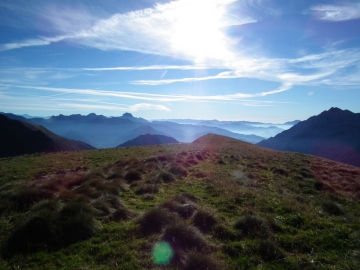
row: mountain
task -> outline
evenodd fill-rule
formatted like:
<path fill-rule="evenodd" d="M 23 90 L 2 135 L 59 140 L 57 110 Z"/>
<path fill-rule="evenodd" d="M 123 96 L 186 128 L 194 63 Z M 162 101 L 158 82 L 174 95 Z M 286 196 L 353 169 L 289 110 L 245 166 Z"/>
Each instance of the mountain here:
<path fill-rule="evenodd" d="M 188 124 L 181 124 L 165 121 L 156 121 L 150 122 L 142 118 L 137 118 L 129 113 L 125 113 L 120 117 L 106 117 L 102 115 L 91 114 L 85 116 L 78 114 L 67 116 L 61 114 L 57 116 L 53 116 L 49 119 L 35 118 L 30 119 L 32 122 L 42 126 L 59 135 L 74 139 L 80 138 L 84 141 L 98 148 L 111 148 L 142 135 L 148 134 L 153 134 L 168 136 L 172 137 L 181 142 L 191 142 L 203 135 L 210 133 L 222 135 L 253 143 L 259 143 L 264 137 L 257 136 L 252 134 L 253 127 L 249 126 L 248 134 L 239 134 L 220 127 L 212 126 Z"/>
<path fill-rule="evenodd" d="M 94 149 L 93 147 L 83 142 L 66 139 L 55 134 L 43 127 L 20 121 L 11 119 L 3 115 L 0 115 L 0 157 L 5 157 L 36 153 L 37 152 L 49 152 L 70 151 Z"/>
<path fill-rule="evenodd" d="M 24 122 L 31 123 L 31 120 L 28 119 L 22 116 L 17 115 L 10 113 L 6 113 L 0 112 L 0 115 L 3 115 L 10 119 L 15 120 L 21 121 Z"/>
<path fill-rule="evenodd" d="M 174 119 L 170 120 L 161 120 L 163 122 L 171 122 L 179 124 L 184 124 L 200 126 L 216 127 L 218 128 L 225 129 L 234 133 L 237 133 L 245 135 L 254 135 L 259 136 L 264 138 L 268 138 L 276 135 L 284 130 L 289 128 L 294 125 L 296 121 L 285 123 L 287 124 L 277 124 L 256 122 L 244 121 L 220 121 L 215 119 L 213 120 L 202 120 L 180 119 Z M 159 122 L 159 120 L 152 122 Z"/>
<path fill-rule="evenodd" d="M 120 137 L 120 143 L 130 139 L 127 137 L 122 139 L 122 136 L 138 127 L 148 122 L 145 119 L 133 117 L 131 114 L 127 113 L 120 117 L 113 117 L 109 118 L 102 115 L 97 115 L 93 113 L 87 115 L 74 114 L 69 116 L 65 116 L 61 114 L 57 116 L 53 116 L 49 119 L 35 118 L 30 119 L 32 122 L 42 126 L 59 135 L 72 138 L 83 138 L 83 140 L 98 148 L 109 148 L 118 146 Z M 135 136 L 131 138 L 137 137 Z"/>
<path fill-rule="evenodd" d="M 360 113 L 354 113 L 350 111 L 337 108 L 332 108 L 316 116 L 311 117 L 305 121 L 300 122 L 288 130 L 281 133 L 270 139 L 261 141 L 258 145 L 277 150 L 283 150 L 287 151 L 298 152 L 315 155 L 356 166 L 360 168 Z"/>
<path fill-rule="evenodd" d="M 148 134 L 153 135 L 158 135 L 169 136 L 168 134 L 157 130 L 154 128 L 149 124 L 145 124 L 145 125 L 138 126 L 138 127 L 124 134 L 119 137 L 119 141 L 126 141 L 131 140 L 139 136 Z"/>
<path fill-rule="evenodd" d="M 153 145 L 164 144 L 177 143 L 179 142 L 171 137 L 160 135 L 155 135 L 147 134 L 145 135 L 141 135 L 134 139 L 126 142 L 118 146 L 119 147 L 139 146 Z"/>
<path fill-rule="evenodd" d="M 252 143 L 257 143 L 259 142 L 264 138 L 259 136 L 253 135 L 246 135 L 232 132 L 228 130 L 217 127 L 213 127 L 204 125 L 200 125 L 180 124 L 172 122 L 158 121 L 154 121 L 150 124 L 155 129 L 168 134 L 172 137 L 181 142 L 191 142 L 202 136 L 210 133 L 230 137 L 236 139 L 241 140 Z"/>
<path fill-rule="evenodd" d="M 141 123 L 147 123 L 150 122 L 145 119 L 141 118 L 137 118 L 132 115 L 133 114 L 127 113 L 125 113 L 119 118 L 131 120 L 132 122 Z"/>
<path fill-rule="evenodd" d="M 295 125 L 300 122 L 302 121 L 300 120 L 293 120 L 295 121 L 291 121 L 283 123 L 282 125 Z"/>

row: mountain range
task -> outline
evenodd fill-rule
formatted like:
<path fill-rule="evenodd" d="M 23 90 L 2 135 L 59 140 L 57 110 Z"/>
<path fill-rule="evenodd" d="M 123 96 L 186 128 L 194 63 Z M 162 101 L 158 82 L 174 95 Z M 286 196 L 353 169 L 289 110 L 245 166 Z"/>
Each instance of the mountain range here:
<path fill-rule="evenodd" d="M 129 113 L 125 113 L 119 117 L 106 117 L 102 115 L 97 115 L 93 113 L 85 116 L 78 114 L 67 116 L 61 114 L 57 116 L 53 116 L 48 119 L 40 118 L 33 118 L 29 119 L 12 114 L 1 113 L 12 119 L 23 121 L 29 123 L 43 126 L 54 133 L 74 140 L 80 140 L 97 148 L 111 148 L 142 135 L 148 134 L 169 136 L 180 142 L 191 142 L 204 135 L 210 133 L 226 136 L 247 142 L 256 143 L 260 142 L 264 137 L 259 136 L 252 134 L 240 134 L 227 129 L 215 126 L 188 124 L 180 124 L 168 121 L 148 121 L 142 118 L 136 118 Z M 262 128 L 254 128 L 249 125 L 249 129 L 260 130 L 265 130 Z"/>
<path fill-rule="evenodd" d="M 316 116 L 311 117 L 305 121 L 300 122 L 289 129 L 269 139 L 261 141 L 258 145 L 272 149 L 304 153 L 318 156 L 360 167 L 360 113 L 354 113 L 350 111 L 337 108 L 332 108 Z"/>
<path fill-rule="evenodd" d="M 95 149 L 92 146 L 80 141 L 69 140 L 69 139 L 56 135 L 45 128 L 41 126 L 35 125 L 17 120 L 13 120 L 3 115 L 0 115 L 0 157 L 6 157 L 27 154 L 32 154 L 38 152 L 47 152 L 70 151 Z"/>

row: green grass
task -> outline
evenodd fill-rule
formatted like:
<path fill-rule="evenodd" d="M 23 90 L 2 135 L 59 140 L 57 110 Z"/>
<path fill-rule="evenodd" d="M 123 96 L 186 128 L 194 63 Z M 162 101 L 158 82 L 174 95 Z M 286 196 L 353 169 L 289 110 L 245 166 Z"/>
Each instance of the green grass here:
<path fill-rule="evenodd" d="M 277 152 L 214 136 L 209 142 L 135 148 L 115 149 L 28 155 L 0 160 L 0 269 L 212 269 L 335 269 L 360 269 L 360 205 L 354 194 L 318 177 L 321 170 L 318 159 L 301 154 Z M 170 244 L 174 254 L 168 265 L 157 265 L 153 262 L 152 253 L 155 246 L 164 241 Z M 359 177 L 354 174 L 354 180 L 360 182 Z M 328 167 L 329 176 L 333 167 Z"/>

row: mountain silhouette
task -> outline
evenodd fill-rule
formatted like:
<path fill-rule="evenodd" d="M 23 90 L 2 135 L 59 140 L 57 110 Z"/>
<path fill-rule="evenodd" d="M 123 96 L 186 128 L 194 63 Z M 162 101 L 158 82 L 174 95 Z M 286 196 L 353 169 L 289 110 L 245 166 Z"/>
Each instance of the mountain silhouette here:
<path fill-rule="evenodd" d="M 162 135 L 155 135 L 148 134 L 144 135 L 141 135 L 132 140 L 126 142 L 118 146 L 119 147 L 139 146 L 151 145 L 164 144 L 174 143 L 178 143 L 179 142 L 171 137 L 170 137 Z"/>
<path fill-rule="evenodd" d="M 37 152 L 47 152 L 70 151 L 94 149 L 94 147 L 83 142 L 66 139 L 53 133 L 41 126 L 35 125 L 17 120 L 10 119 L 4 115 L 0 115 L 0 157 L 5 157 L 36 153 Z"/>
<path fill-rule="evenodd" d="M 355 166 L 360 167 L 360 113 L 354 113 L 350 111 L 337 108 L 332 108 L 297 124 L 288 130 L 282 132 L 274 137 L 261 141 L 258 145 L 277 150 L 282 150 L 316 155 Z"/>

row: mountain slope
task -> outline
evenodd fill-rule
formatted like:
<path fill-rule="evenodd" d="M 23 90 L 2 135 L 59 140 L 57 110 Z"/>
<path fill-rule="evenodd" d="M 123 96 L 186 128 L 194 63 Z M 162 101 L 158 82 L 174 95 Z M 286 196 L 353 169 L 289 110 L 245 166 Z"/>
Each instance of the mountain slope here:
<path fill-rule="evenodd" d="M 131 140 L 139 136 L 148 134 L 153 135 L 157 135 L 170 136 L 166 133 L 162 132 L 155 129 L 149 125 L 147 124 L 145 124 L 140 126 L 120 136 L 118 141 L 123 141 L 123 142 Z"/>
<path fill-rule="evenodd" d="M 342 110 L 338 108 L 333 108 L 320 114 L 312 117 L 305 121 L 300 122 L 288 130 L 284 131 L 272 138 L 261 141 L 258 145 L 277 150 L 281 150 L 305 153 L 319 156 L 360 167 L 360 113 L 355 114 L 347 110 Z"/>
<path fill-rule="evenodd" d="M 141 135 L 132 140 L 130 140 L 118 146 L 119 147 L 138 146 L 154 145 L 163 144 L 177 143 L 179 142 L 171 137 L 170 137 L 162 135 L 155 135 L 148 134 L 144 135 Z"/>
<path fill-rule="evenodd" d="M 93 147 L 83 142 L 70 140 L 59 136 L 49 131 L 43 127 L 34 125 L 16 120 L 12 120 L 3 115 L 0 115 L 0 157 L 5 157 L 26 154 L 31 154 L 37 152 L 48 152 L 69 151 L 93 149 Z"/>
<path fill-rule="evenodd" d="M 41 155 L 30 155 L 0 160 L 0 269 L 41 269 L 206 269 L 211 270 L 252 269 L 335 269 L 360 269 L 359 253 L 360 195 L 360 168 L 314 156 L 296 153 L 276 151 L 219 135 L 206 135 L 189 144 L 158 145 L 149 147 L 110 149 Z"/>

